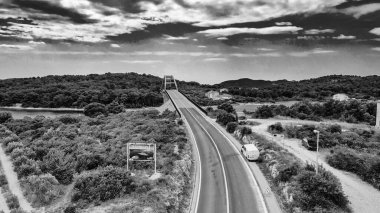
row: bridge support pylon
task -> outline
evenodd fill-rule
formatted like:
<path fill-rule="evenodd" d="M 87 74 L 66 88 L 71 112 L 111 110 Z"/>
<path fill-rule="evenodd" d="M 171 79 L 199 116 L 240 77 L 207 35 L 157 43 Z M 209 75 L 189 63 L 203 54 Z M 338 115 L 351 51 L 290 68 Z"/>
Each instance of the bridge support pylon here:
<path fill-rule="evenodd" d="M 175 89 L 173 90 L 178 90 L 178 87 L 176 81 L 172 75 L 165 75 L 164 78 L 164 90 L 170 90 Z"/>

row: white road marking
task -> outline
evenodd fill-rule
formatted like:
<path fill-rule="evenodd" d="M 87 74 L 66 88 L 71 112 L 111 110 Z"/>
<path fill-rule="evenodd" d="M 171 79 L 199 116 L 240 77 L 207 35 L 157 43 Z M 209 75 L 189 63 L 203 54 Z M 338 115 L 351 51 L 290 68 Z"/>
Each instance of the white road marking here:
<path fill-rule="evenodd" d="M 198 119 L 196 119 L 194 115 L 186 108 L 184 109 L 189 112 L 189 113 L 197 122 L 201 128 L 205 131 L 207 135 L 211 140 L 213 143 L 214 147 L 215 147 L 218 154 L 218 156 L 220 160 L 222 168 L 222 172 L 224 177 L 225 187 L 226 193 L 226 197 L 227 213 L 231 212 L 230 211 L 229 204 L 229 196 L 228 185 L 227 178 L 225 170 L 224 163 L 221 156 L 220 152 L 217 146 L 215 141 L 214 140 L 208 132 L 201 124 Z M 178 100 L 180 100 L 179 98 Z"/>
<path fill-rule="evenodd" d="M 234 148 L 236 152 L 238 152 L 241 159 L 243 161 L 246 168 L 248 170 L 252 180 L 253 180 L 255 186 L 259 191 L 259 195 L 260 201 L 264 209 L 264 213 L 268 213 L 268 210 L 266 204 L 264 200 L 263 192 L 262 191 L 258 185 L 257 181 L 248 165 L 248 162 L 244 160 L 245 159 L 241 156 L 239 151 L 233 143 L 222 131 L 217 128 L 213 122 L 210 122 L 208 118 L 196 107 L 195 106 L 195 110 L 197 110 L 201 116 L 205 118 L 207 122 L 208 122 L 215 127 L 214 128 L 218 130 L 227 140 Z"/>
<path fill-rule="evenodd" d="M 196 149 L 198 154 L 197 153 L 199 164 L 199 185 L 197 187 L 197 192 L 198 190 L 196 201 L 195 208 L 193 212 L 193 213 L 196 213 L 198 210 L 199 201 L 200 197 L 201 184 L 202 178 L 201 180 L 202 174 L 202 170 L 200 154 L 196 140 L 194 135 L 193 130 L 192 130 L 190 125 L 188 125 L 190 131 L 191 136 L 195 144 Z M 187 124 L 189 123 L 188 122 L 184 115 L 183 117 L 182 115 L 182 119 L 184 119 Z M 192 213 L 191 209 L 192 210 L 190 206 L 190 213 L 191 211 Z M 175 102 L 173 98 L 173 102 Z M 179 113 L 181 113 L 180 110 Z M 193 198 L 194 197 L 190 198 L 193 199 Z M 177 106 L 179 107 L 178 104 Z M 177 103 L 173 103 L 175 104 Z M 192 201 L 191 202 L 192 204 Z"/>

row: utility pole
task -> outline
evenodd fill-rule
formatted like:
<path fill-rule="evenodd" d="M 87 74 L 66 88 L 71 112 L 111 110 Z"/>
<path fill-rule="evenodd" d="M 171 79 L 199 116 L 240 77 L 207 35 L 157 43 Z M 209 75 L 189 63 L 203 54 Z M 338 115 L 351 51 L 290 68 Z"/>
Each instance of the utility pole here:
<path fill-rule="evenodd" d="M 318 174 L 318 170 L 319 164 L 318 165 L 319 150 L 319 143 L 320 131 L 316 130 L 312 131 L 317 134 L 317 149 L 316 164 L 317 164 L 316 167 L 316 174 Z"/>

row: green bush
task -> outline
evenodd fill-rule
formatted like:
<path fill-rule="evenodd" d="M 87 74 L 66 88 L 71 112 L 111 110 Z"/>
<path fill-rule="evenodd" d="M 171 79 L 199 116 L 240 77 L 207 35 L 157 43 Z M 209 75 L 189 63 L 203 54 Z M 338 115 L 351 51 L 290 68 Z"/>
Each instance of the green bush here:
<path fill-rule="evenodd" d="M 231 122 L 236 122 L 237 120 L 237 119 L 234 114 L 223 112 L 225 113 L 220 113 L 217 117 L 217 122 L 224 126 Z"/>
<path fill-rule="evenodd" d="M 369 166 L 366 163 L 363 157 L 358 154 L 358 153 L 351 149 L 342 147 L 338 147 L 334 149 L 333 148 L 333 153 L 331 155 L 327 156 L 327 162 L 332 166 L 339 169 L 351 172 L 358 174 L 364 173 L 369 170 L 368 169 Z"/>
<path fill-rule="evenodd" d="M 125 110 L 125 109 L 123 105 L 115 101 L 113 101 L 113 102 L 107 105 L 106 108 L 107 113 L 118 114 L 126 111 Z"/>
<path fill-rule="evenodd" d="M 235 110 L 231 104 L 227 103 L 224 103 L 222 104 L 217 107 L 218 109 L 226 111 L 228 113 L 234 113 L 235 111 Z"/>
<path fill-rule="evenodd" d="M 10 210 L 11 209 L 16 209 L 20 207 L 18 199 L 15 195 L 11 194 L 8 194 L 4 197 L 6 198 L 6 202 Z"/>
<path fill-rule="evenodd" d="M 234 133 L 237 127 L 238 127 L 238 123 L 234 122 L 231 122 L 227 123 L 227 124 L 226 128 L 227 132 L 232 133 Z"/>
<path fill-rule="evenodd" d="M 8 112 L 0 112 L 0 124 L 1 124 L 13 119 L 12 114 Z"/>
<path fill-rule="evenodd" d="M 0 174 L 0 187 L 4 186 L 4 185 L 8 184 L 8 182 L 5 175 L 4 174 Z"/>
<path fill-rule="evenodd" d="M 279 181 L 284 182 L 289 182 L 291 178 L 297 175 L 301 169 L 301 167 L 298 163 L 294 163 L 280 170 L 278 176 L 275 178 Z"/>
<path fill-rule="evenodd" d="M 107 113 L 106 108 L 104 104 L 96 103 L 90 103 L 92 104 L 88 104 L 84 109 L 84 114 L 87 116 L 91 117 L 95 117 L 102 114 L 106 114 Z"/>
<path fill-rule="evenodd" d="M 95 203 L 101 201 L 105 201 L 109 200 L 128 194 L 136 190 L 136 185 L 134 179 L 130 176 L 130 172 L 125 169 L 110 166 L 95 172 L 91 172 L 85 173 L 80 175 L 74 186 L 75 191 L 71 201 L 78 202 L 82 201 L 86 203 Z"/>
<path fill-rule="evenodd" d="M 298 206 L 300 206 L 303 210 L 308 211 L 312 210 L 316 207 L 327 209 L 331 209 L 337 207 L 344 209 L 346 209 L 349 202 L 346 196 L 344 195 L 341 184 L 339 181 L 331 172 L 327 171 L 322 167 L 319 168 L 319 173 L 317 174 L 313 171 L 303 170 L 300 174 L 295 177 L 296 183 L 294 186 L 294 191 L 295 193 L 294 200 Z"/>
<path fill-rule="evenodd" d="M 44 174 L 39 176 L 33 175 L 29 176 L 21 181 L 21 183 L 24 189 L 25 189 L 26 195 L 33 204 L 34 205 L 39 206 L 52 204 L 50 203 L 57 198 L 63 193 L 56 178 L 50 174 Z"/>
<path fill-rule="evenodd" d="M 339 169 L 351 172 L 356 174 L 364 180 L 374 186 L 375 188 L 380 189 L 380 157 L 378 156 L 367 154 L 360 154 L 355 150 L 343 147 L 338 147 L 333 149 L 331 154 L 327 157 L 327 162 L 332 166 Z"/>
<path fill-rule="evenodd" d="M 268 127 L 268 131 L 273 134 L 279 134 L 284 132 L 284 129 L 281 123 L 280 122 L 276 122 L 278 123 L 273 124 Z"/>

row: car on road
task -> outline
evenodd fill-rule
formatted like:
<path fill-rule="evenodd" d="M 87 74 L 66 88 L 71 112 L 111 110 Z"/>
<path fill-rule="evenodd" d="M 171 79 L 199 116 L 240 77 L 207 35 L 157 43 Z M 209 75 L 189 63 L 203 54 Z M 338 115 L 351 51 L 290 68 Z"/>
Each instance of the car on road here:
<path fill-rule="evenodd" d="M 251 160 L 258 160 L 260 156 L 260 153 L 257 147 L 253 144 L 246 144 L 241 147 L 241 152 L 246 159 L 250 161 Z"/>

